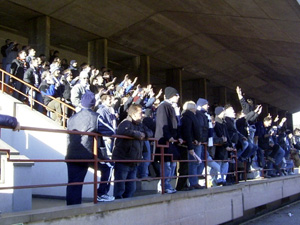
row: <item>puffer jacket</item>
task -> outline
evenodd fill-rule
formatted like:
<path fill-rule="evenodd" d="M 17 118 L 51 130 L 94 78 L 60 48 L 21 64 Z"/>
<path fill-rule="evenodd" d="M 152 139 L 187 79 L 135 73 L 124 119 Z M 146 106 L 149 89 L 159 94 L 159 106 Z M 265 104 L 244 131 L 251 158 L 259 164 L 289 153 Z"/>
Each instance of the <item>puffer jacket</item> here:
<path fill-rule="evenodd" d="M 135 138 L 133 139 L 128 139 L 118 138 L 116 139 L 114 148 L 112 154 L 112 159 L 115 160 L 141 160 L 142 158 L 142 154 L 144 146 L 144 140 L 141 140 L 141 133 L 145 133 L 145 138 L 148 138 L 153 136 L 153 132 L 144 125 L 141 123 L 136 122 L 129 116 L 119 124 L 116 134 L 119 135 L 123 135 Z M 135 163 L 125 163 L 131 166 L 135 166 L 137 165 L 136 161 Z"/>

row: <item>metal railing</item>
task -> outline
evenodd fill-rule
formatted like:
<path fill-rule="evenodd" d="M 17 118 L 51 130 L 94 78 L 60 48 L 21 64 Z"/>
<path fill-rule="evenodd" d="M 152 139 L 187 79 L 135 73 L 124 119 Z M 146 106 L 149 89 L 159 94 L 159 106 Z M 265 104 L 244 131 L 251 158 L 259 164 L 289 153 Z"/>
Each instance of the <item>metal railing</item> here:
<path fill-rule="evenodd" d="M 54 110 L 50 108 L 46 105 L 44 103 L 40 102 L 33 97 L 33 92 L 40 93 L 42 96 L 42 94 L 39 89 L 34 86 L 11 74 L 2 69 L 0 69 L 1 77 L 0 81 L 2 94 L 6 90 L 10 90 L 16 92 L 24 97 L 29 99 L 30 105 L 31 110 L 33 110 L 33 105 L 37 104 L 41 106 L 47 110 L 48 111 L 58 114 L 58 116 L 62 118 L 62 125 L 64 129 L 66 126 L 66 122 L 68 118 L 66 114 L 68 110 L 71 110 L 75 112 L 75 108 L 60 100 L 54 97 L 47 95 L 49 98 L 57 102 L 61 105 L 62 109 L 62 114 L 58 113 Z M 17 89 L 13 86 L 9 84 L 5 83 L 5 75 L 9 76 L 10 79 L 13 79 L 21 83 L 26 87 L 30 89 L 30 95 L 28 95 Z"/>
<path fill-rule="evenodd" d="M 72 162 L 88 162 L 93 163 L 94 174 L 92 182 L 61 183 L 49 184 L 40 184 L 21 186 L 14 186 L 0 187 L 0 190 L 15 189 L 37 188 L 54 187 L 64 186 L 79 185 L 87 185 L 93 184 L 93 202 L 97 204 L 97 185 L 101 183 L 105 183 L 112 182 L 114 183 L 119 182 L 140 181 L 144 179 L 121 180 L 105 181 L 98 181 L 97 170 L 98 172 L 98 162 L 121 162 L 125 163 L 132 162 L 154 162 L 154 156 L 160 156 L 161 172 L 161 177 L 150 178 L 147 180 L 161 180 L 161 193 L 164 194 L 165 192 L 164 182 L 166 178 L 164 175 L 164 169 L 165 156 L 171 156 L 171 161 L 182 162 L 193 162 L 197 160 L 173 160 L 173 155 L 164 153 L 165 148 L 169 148 L 169 144 L 163 145 L 158 144 L 158 140 L 154 138 L 147 139 L 154 142 L 156 147 L 160 149 L 160 153 L 151 154 L 151 160 L 100 160 L 98 157 L 98 137 L 105 136 L 98 133 L 86 132 L 72 131 L 60 129 L 49 129 L 32 127 L 22 126 L 20 130 L 31 131 L 36 132 L 46 132 L 68 134 L 73 134 L 88 135 L 93 136 L 94 142 L 93 149 L 94 159 L 67 159 L 69 160 L 61 159 L 11 159 L 10 155 L 10 150 L 6 149 L 0 149 L 0 152 L 6 153 L 8 162 L 65 162 L 63 163 Z M 205 160 L 201 161 L 205 163 L 205 187 L 208 188 L 208 173 L 207 169 L 209 160 L 207 160 L 207 144 L 204 144 L 205 154 Z M 239 183 L 238 173 L 247 173 L 244 171 L 238 171 L 237 162 L 237 154 L 234 154 L 234 159 L 236 163 L 235 171 L 226 174 L 234 174 L 235 178 L 235 183 Z M 126 136 L 119 135 L 114 135 L 109 137 L 117 138 L 134 139 Z M 167 177 L 170 178 L 175 178 L 186 177 L 199 176 L 199 174 L 195 175 L 177 176 Z M 12 129 L 4 126 L 0 126 L 0 128 Z M 216 162 L 220 160 L 212 160 Z M 223 161 L 231 161 L 229 160 L 222 160 Z M 247 180 L 245 175 L 245 181 Z"/>

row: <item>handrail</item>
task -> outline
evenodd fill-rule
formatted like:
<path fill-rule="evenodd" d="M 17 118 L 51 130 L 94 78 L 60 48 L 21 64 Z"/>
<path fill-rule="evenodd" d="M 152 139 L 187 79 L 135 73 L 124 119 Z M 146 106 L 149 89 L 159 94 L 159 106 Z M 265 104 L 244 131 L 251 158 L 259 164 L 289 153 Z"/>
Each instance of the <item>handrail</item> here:
<path fill-rule="evenodd" d="M 32 105 L 33 106 L 32 102 L 36 103 L 40 105 L 47 110 L 58 114 L 58 115 L 62 117 L 63 124 L 63 128 L 67 127 L 66 126 L 66 121 L 68 118 L 66 115 L 66 108 L 75 111 L 75 108 L 56 98 L 48 95 L 46 96 L 53 100 L 60 103 L 62 107 L 62 114 L 60 114 L 56 112 L 52 109 L 40 102 L 33 98 L 33 91 L 37 92 L 41 94 L 42 94 L 39 89 L 34 86 L 15 76 L 9 73 L 2 69 L 0 69 L 0 71 L 2 75 L 0 80 L 2 93 L 4 92 L 4 87 L 10 88 L 14 91 L 18 92 L 20 94 L 25 97 L 30 98 L 30 103 L 31 101 L 30 107 L 32 111 L 33 109 Z M 27 87 L 31 88 L 30 89 L 31 95 L 29 96 L 25 94 L 21 91 L 10 85 L 5 83 L 5 75 L 8 75 L 9 77 L 14 79 L 20 82 Z"/>
<path fill-rule="evenodd" d="M 48 187 L 78 185 L 94 184 L 94 195 L 93 202 L 97 204 L 97 185 L 101 183 L 117 182 L 139 181 L 143 179 L 122 180 L 106 181 L 98 181 L 97 172 L 98 166 L 98 162 L 154 162 L 154 156 L 160 156 L 161 164 L 161 177 L 151 178 L 151 180 L 161 179 L 161 186 L 162 194 L 164 194 L 164 183 L 165 179 L 164 172 L 164 156 L 171 156 L 171 161 L 182 162 L 192 162 L 197 160 L 173 160 L 173 155 L 164 153 L 165 148 L 169 147 L 169 143 L 162 145 L 158 144 L 158 140 L 154 138 L 149 138 L 150 141 L 154 141 L 156 147 L 161 149 L 160 153 L 151 154 L 151 160 L 102 160 L 98 159 L 98 152 L 97 145 L 98 137 L 107 135 L 102 135 L 98 133 L 88 132 L 73 131 L 61 129 L 50 129 L 33 127 L 21 126 L 20 130 L 57 133 L 68 134 L 74 134 L 89 135 L 94 137 L 94 147 L 93 145 L 94 158 L 92 159 L 33 159 L 11 159 L 10 154 L 10 150 L 6 149 L 0 149 L 0 152 L 5 152 L 7 156 L 7 161 L 12 162 L 94 162 L 94 175 L 93 182 L 62 183 L 56 184 L 30 185 L 23 186 L 1 187 L 0 186 L 0 190 L 9 189 L 18 189 L 31 188 Z M 208 189 L 207 174 L 207 164 L 209 160 L 207 160 L 207 143 L 203 143 L 205 151 L 205 160 L 203 160 L 205 163 L 205 185 Z M 237 164 L 234 172 L 230 172 L 226 174 L 234 174 L 236 178 L 236 183 L 238 183 L 238 173 L 242 171 L 237 170 Z M 130 139 L 134 138 L 126 136 L 120 135 L 107 136 L 108 137 L 121 138 Z M 173 176 L 170 178 L 185 177 L 189 177 L 198 176 L 198 174 L 196 175 Z M 13 129 L 5 126 L 0 126 L 0 128 Z M 234 154 L 234 158 L 237 162 L 237 154 Z M 212 160 L 215 161 L 230 161 L 228 160 Z M 245 169 L 241 172 L 245 173 Z"/>

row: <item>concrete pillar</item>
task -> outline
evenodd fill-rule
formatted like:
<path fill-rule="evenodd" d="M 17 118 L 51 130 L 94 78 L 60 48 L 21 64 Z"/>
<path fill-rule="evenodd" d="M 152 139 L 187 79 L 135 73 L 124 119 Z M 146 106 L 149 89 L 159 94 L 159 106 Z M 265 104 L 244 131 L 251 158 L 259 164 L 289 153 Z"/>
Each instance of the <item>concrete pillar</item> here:
<path fill-rule="evenodd" d="M 219 103 L 221 106 L 225 106 L 227 103 L 227 88 L 225 87 L 220 87 L 219 90 Z"/>
<path fill-rule="evenodd" d="M 192 83 L 192 92 L 193 98 L 196 102 L 198 99 L 198 98 L 202 98 L 207 99 L 207 80 L 204 78 L 199 78 L 201 79 L 193 80 Z"/>
<path fill-rule="evenodd" d="M 88 64 L 92 65 L 99 69 L 101 69 L 101 67 L 108 67 L 108 43 L 107 39 L 96 39 L 98 40 L 89 41 L 88 44 Z"/>
<path fill-rule="evenodd" d="M 137 56 L 133 58 L 133 70 L 136 77 L 137 75 L 138 79 L 137 83 L 143 85 L 141 86 L 146 86 L 146 85 L 151 83 L 150 80 L 150 57 L 147 55 L 140 55 L 142 56 Z"/>
<path fill-rule="evenodd" d="M 182 104 L 182 98 L 183 100 L 182 91 L 182 69 L 177 68 L 175 69 L 168 69 L 166 72 L 166 87 L 169 86 L 174 87 L 179 92 L 180 96 L 180 104 Z"/>
<path fill-rule="evenodd" d="M 50 44 L 50 17 L 46 16 L 40 16 L 42 17 L 37 17 L 31 20 L 30 22 L 31 28 L 29 34 L 29 45 L 33 47 L 36 51 L 36 56 L 38 56 L 41 54 L 45 54 L 47 58 L 49 58 Z"/>

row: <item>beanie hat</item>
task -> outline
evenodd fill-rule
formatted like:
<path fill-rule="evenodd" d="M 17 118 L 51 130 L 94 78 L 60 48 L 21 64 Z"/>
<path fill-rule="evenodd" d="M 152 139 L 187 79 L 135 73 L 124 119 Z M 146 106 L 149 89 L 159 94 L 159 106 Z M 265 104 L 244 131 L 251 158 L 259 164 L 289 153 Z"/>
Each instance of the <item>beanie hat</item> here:
<path fill-rule="evenodd" d="M 87 90 L 84 95 L 83 95 L 81 99 L 81 103 L 82 107 L 86 108 L 90 108 L 94 106 L 95 106 L 96 100 L 95 101 L 95 96 L 91 91 Z"/>
<path fill-rule="evenodd" d="M 74 65 L 72 64 L 77 63 L 77 61 L 75 60 L 71 60 L 70 63 L 70 65 Z"/>
<path fill-rule="evenodd" d="M 201 107 L 209 103 L 208 102 L 206 99 L 200 98 L 199 98 L 197 102 L 197 106 L 200 106 Z"/>
<path fill-rule="evenodd" d="M 166 87 L 165 90 L 165 95 L 166 99 L 169 99 L 174 96 L 178 94 L 178 92 L 175 88 L 171 87 Z"/>
<path fill-rule="evenodd" d="M 217 116 L 221 114 L 224 110 L 224 108 L 219 106 L 215 108 L 215 115 Z"/>

